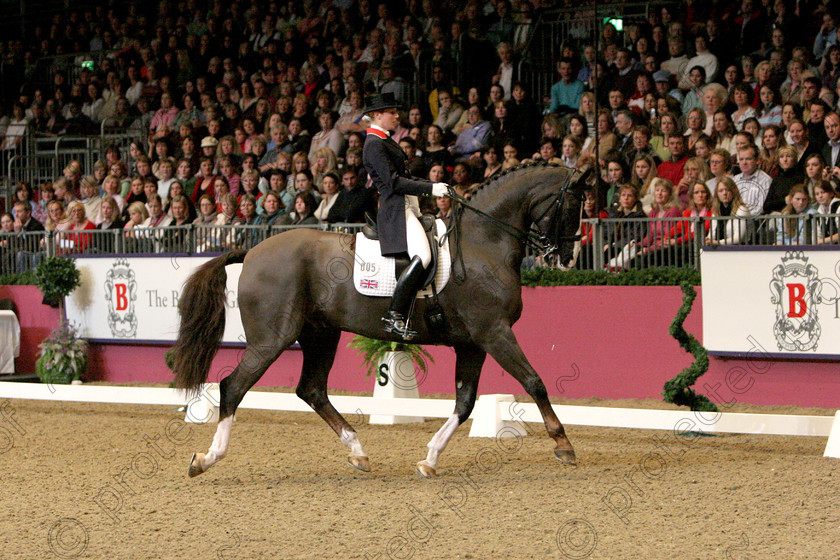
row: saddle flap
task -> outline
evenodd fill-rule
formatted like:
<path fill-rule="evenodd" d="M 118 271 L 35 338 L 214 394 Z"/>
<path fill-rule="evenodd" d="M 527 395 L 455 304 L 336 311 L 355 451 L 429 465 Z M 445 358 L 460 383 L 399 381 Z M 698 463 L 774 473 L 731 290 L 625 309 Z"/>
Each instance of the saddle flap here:
<path fill-rule="evenodd" d="M 356 235 L 354 266 L 354 284 L 358 292 L 364 295 L 383 297 L 391 297 L 396 286 L 395 261 L 394 257 L 382 257 L 379 242 L 369 238 L 361 232 Z M 430 295 L 432 290 L 428 288 L 434 280 L 436 289 L 439 293 L 447 285 L 451 272 L 451 259 L 448 238 L 440 248 L 433 235 L 429 241 L 432 248 L 432 264 L 429 268 L 429 274 L 424 283 L 424 288 L 418 292 L 418 297 L 424 297 Z M 446 224 L 441 220 L 435 220 L 437 236 L 442 236 L 446 230 Z"/>

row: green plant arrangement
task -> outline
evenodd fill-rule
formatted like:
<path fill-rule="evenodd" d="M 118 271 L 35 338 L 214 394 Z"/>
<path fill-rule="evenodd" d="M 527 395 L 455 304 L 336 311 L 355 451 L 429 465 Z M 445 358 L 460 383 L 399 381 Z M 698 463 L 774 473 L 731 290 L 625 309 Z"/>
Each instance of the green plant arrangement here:
<path fill-rule="evenodd" d="M 691 309 L 697 293 L 691 284 L 684 283 L 680 286 L 684 294 L 683 302 L 669 330 L 670 334 L 679 342 L 680 346 L 695 357 L 695 361 L 672 379 L 665 383 L 663 394 L 665 401 L 679 405 L 689 406 L 692 411 L 718 411 L 717 407 L 705 396 L 696 393 L 691 387 L 709 368 L 709 360 L 707 351 L 694 336 L 685 331 L 683 324 Z"/>
<path fill-rule="evenodd" d="M 74 289 L 80 286 L 80 273 L 75 264 L 75 260 L 65 257 L 48 257 L 34 269 L 35 283 L 44 295 L 44 303 L 56 307 L 60 307 L 63 298 L 72 293 Z"/>
<path fill-rule="evenodd" d="M 87 368 L 87 351 L 88 343 L 77 335 L 76 329 L 65 321 L 61 326 L 55 329 L 39 346 L 41 351 L 40 356 L 36 362 L 36 373 L 42 383 L 55 384 L 68 384 L 80 378 Z"/>
<path fill-rule="evenodd" d="M 700 271 L 687 267 L 653 267 L 642 269 L 632 269 L 617 273 L 601 270 L 574 270 L 562 271 L 556 268 L 541 267 L 522 271 L 521 280 L 523 286 L 527 287 L 550 286 L 652 286 L 675 286 L 686 282 L 694 286 L 701 285 Z"/>
<path fill-rule="evenodd" d="M 87 365 L 87 342 L 79 337 L 75 327 L 64 321 L 62 303 L 64 298 L 80 285 L 80 273 L 73 259 L 62 257 L 52 257 L 46 259 L 34 269 L 35 282 L 44 296 L 44 303 L 61 309 L 61 324 L 40 344 L 41 354 L 36 363 L 36 373 L 43 383 L 56 384 L 65 384 L 79 380 L 86 371 Z"/>
<path fill-rule="evenodd" d="M 367 369 L 367 378 L 373 373 L 379 381 L 379 366 L 384 360 L 386 353 L 391 352 L 404 352 L 410 357 L 412 361 L 424 374 L 428 372 L 426 360 L 433 363 L 433 357 L 424 349 L 418 345 L 392 341 L 383 341 L 356 335 L 348 345 L 361 353 L 364 365 Z"/>

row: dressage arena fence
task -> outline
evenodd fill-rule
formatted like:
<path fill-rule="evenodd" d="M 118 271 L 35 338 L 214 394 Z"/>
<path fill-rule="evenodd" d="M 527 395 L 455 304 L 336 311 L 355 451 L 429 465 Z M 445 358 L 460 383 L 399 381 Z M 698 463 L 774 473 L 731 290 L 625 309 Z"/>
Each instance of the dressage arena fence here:
<path fill-rule="evenodd" d="M 771 245 L 809 245 L 820 244 L 840 246 L 840 215 L 802 214 L 794 217 L 768 216 L 750 217 L 608 218 L 582 220 L 584 237 L 578 261 L 578 268 L 588 270 L 638 269 L 654 266 L 685 266 L 700 269 L 700 252 L 710 244 L 766 246 Z M 291 229 L 302 227 L 342 233 L 357 233 L 364 225 L 351 222 L 308 226 L 253 225 L 137 227 L 130 229 L 5 233 L 0 232 L 0 274 L 21 273 L 37 265 L 47 256 L 169 255 L 215 254 L 236 249 L 249 249 L 270 237 Z M 527 254 L 522 266 L 528 267 L 549 263 Z"/>
<path fill-rule="evenodd" d="M 675 435 L 730 433 L 794 436 L 828 437 L 824 457 L 840 458 L 840 410 L 833 416 L 819 416 L 710 412 L 553 405 L 554 410 L 565 425 L 670 431 Z M 53 385 L 33 383 L 0 382 L 0 398 L 111 404 L 151 405 L 186 407 L 186 423 L 206 423 L 218 420 L 218 384 L 204 384 L 198 394 L 192 397 L 177 389 L 96 385 Z M 522 437 L 532 432 L 527 423 L 542 424 L 542 418 L 535 403 L 517 403 L 513 395 L 481 395 L 470 417 L 473 421 L 469 437 Z M 454 399 L 386 398 L 355 396 L 331 396 L 330 401 L 342 415 L 358 415 L 412 416 L 428 418 L 448 418 L 454 413 Z M 251 390 L 246 394 L 238 408 L 294 412 L 315 412 L 294 394 Z"/>

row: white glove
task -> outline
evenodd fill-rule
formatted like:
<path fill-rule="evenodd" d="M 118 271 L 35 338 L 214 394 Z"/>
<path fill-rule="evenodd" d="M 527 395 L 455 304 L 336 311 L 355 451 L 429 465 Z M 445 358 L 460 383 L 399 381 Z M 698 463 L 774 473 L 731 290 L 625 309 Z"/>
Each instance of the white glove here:
<path fill-rule="evenodd" d="M 442 183 L 434 183 L 432 186 L 432 195 L 436 197 L 443 197 L 449 195 L 449 184 L 440 182 Z"/>

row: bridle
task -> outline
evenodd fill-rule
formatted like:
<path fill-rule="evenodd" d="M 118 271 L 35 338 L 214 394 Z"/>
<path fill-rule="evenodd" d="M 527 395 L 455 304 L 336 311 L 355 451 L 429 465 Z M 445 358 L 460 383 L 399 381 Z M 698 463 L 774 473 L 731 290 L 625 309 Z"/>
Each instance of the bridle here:
<path fill-rule="evenodd" d="M 502 230 L 528 246 L 539 256 L 544 257 L 557 251 L 561 242 L 578 242 L 581 238 L 581 234 L 569 235 L 562 235 L 564 225 L 562 207 L 573 178 L 582 174 L 576 169 L 567 176 L 560 190 L 543 212 L 532 222 L 534 227 L 528 231 L 506 223 L 491 215 L 471 205 L 466 198 L 457 193 L 450 185 L 449 190 L 449 197 L 458 203 L 455 212 L 455 218 L 446 233 L 441 239 L 441 244 L 452 230 L 458 226 L 464 209 L 468 209 L 480 215 Z M 553 211 L 546 230 L 542 231 L 539 225 L 546 216 Z M 583 194 L 570 191 L 578 200 L 582 200 Z"/>

